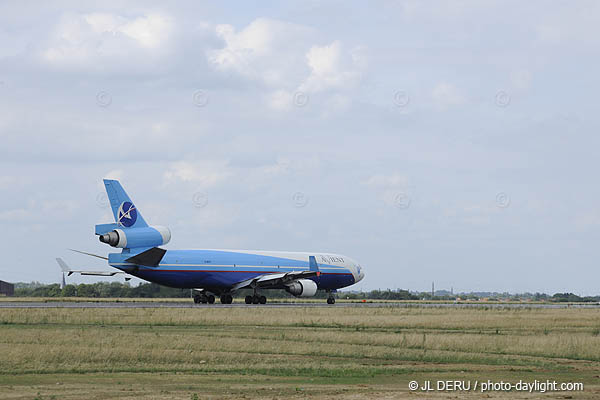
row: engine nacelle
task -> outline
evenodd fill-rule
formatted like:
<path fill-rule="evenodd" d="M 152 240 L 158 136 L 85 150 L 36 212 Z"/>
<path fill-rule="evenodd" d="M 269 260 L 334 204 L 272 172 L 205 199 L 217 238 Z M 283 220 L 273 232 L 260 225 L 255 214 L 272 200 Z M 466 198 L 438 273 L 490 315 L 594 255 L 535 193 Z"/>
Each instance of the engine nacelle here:
<path fill-rule="evenodd" d="M 148 226 L 150 227 L 123 229 L 115 229 L 99 236 L 100 242 L 106 243 L 113 247 L 121 248 L 154 247 L 166 244 L 170 241 L 171 237 L 170 231 L 167 227 L 159 226 Z"/>
<path fill-rule="evenodd" d="M 291 294 L 295 296 L 302 297 L 311 297 L 315 295 L 317 291 L 317 285 L 314 281 L 307 279 L 300 279 L 290 283 L 290 284 L 286 285 L 285 290 Z"/>

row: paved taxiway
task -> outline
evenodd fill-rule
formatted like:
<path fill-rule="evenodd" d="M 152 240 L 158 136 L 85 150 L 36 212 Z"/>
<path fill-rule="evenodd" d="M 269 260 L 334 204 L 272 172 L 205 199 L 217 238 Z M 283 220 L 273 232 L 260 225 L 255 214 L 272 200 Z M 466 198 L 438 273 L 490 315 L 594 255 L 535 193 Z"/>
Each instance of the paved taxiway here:
<path fill-rule="evenodd" d="M 191 300 L 187 302 L 59 302 L 26 302 L 10 301 L 0 302 L 0 309 L 7 308 L 216 308 L 238 308 L 242 307 L 249 308 L 304 308 L 327 307 L 369 307 L 376 308 L 385 307 L 408 308 L 517 308 L 547 308 L 551 309 L 564 308 L 600 308 L 600 304 L 595 303 L 589 304 L 543 304 L 509 303 L 505 304 L 495 303 L 488 304 L 480 303 L 412 303 L 377 302 L 354 303 L 348 302 L 339 302 L 334 305 L 329 305 L 323 301 L 323 303 L 268 303 L 264 305 L 248 305 L 244 303 L 236 303 L 225 305 L 216 303 L 211 305 L 207 304 L 194 304 Z"/>

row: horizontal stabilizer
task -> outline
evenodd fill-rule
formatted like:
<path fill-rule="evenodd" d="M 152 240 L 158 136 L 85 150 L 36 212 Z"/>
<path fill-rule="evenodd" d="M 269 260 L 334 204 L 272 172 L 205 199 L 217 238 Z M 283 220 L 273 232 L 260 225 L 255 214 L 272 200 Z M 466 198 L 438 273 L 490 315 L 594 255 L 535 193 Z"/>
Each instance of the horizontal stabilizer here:
<path fill-rule="evenodd" d="M 73 270 L 67 265 L 65 261 L 60 258 L 55 258 L 60 267 L 63 273 L 67 273 L 68 277 L 75 273 L 82 275 L 97 276 L 113 276 L 119 274 L 126 273 L 123 271 L 114 270 L 104 271 L 79 270 Z"/>
<path fill-rule="evenodd" d="M 78 271 L 79 274 L 80 272 L 80 275 L 97 276 L 113 276 L 119 273 L 124 273 L 121 271 Z M 70 273 L 76 272 L 77 271 L 71 271 Z"/>
<path fill-rule="evenodd" d="M 154 247 L 147 250 L 129 258 L 125 260 L 125 261 L 139 265 L 154 267 L 158 266 L 163 257 L 166 252 L 167 251 L 158 247 Z"/>

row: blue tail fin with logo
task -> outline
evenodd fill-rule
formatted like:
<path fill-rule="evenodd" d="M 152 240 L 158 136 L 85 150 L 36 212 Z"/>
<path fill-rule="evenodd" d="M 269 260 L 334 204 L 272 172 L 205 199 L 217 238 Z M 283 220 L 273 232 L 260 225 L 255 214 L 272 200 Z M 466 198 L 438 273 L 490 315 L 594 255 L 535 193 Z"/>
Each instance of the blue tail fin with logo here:
<path fill-rule="evenodd" d="M 129 197 L 118 180 L 111 180 L 103 179 L 110 204 L 112 209 L 116 224 L 120 228 L 139 228 L 148 226 L 141 214 Z"/>
<path fill-rule="evenodd" d="M 104 182 L 115 220 L 115 223 L 95 225 L 95 234 L 99 236 L 100 242 L 105 243 L 113 247 L 122 248 L 123 252 L 134 256 L 127 259 L 139 265 L 156 266 L 166 251 L 156 247 L 170 242 L 171 234 L 168 228 L 159 226 L 150 227 L 146 222 L 118 181 L 105 179 Z"/>

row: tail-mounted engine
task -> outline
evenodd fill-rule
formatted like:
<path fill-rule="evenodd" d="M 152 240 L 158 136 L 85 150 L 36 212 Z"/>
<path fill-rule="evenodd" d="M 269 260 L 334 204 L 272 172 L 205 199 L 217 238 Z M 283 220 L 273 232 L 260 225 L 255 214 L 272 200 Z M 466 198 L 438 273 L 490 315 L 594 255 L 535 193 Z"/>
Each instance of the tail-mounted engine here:
<path fill-rule="evenodd" d="M 120 248 L 154 247 L 166 244 L 170 241 L 171 237 L 170 231 L 167 227 L 159 226 L 149 226 L 137 228 L 121 229 L 114 229 L 108 232 L 99 230 L 99 227 L 103 227 L 107 225 L 98 225 L 96 228 L 96 233 L 99 237 L 100 242 L 105 243 L 113 247 Z"/>

